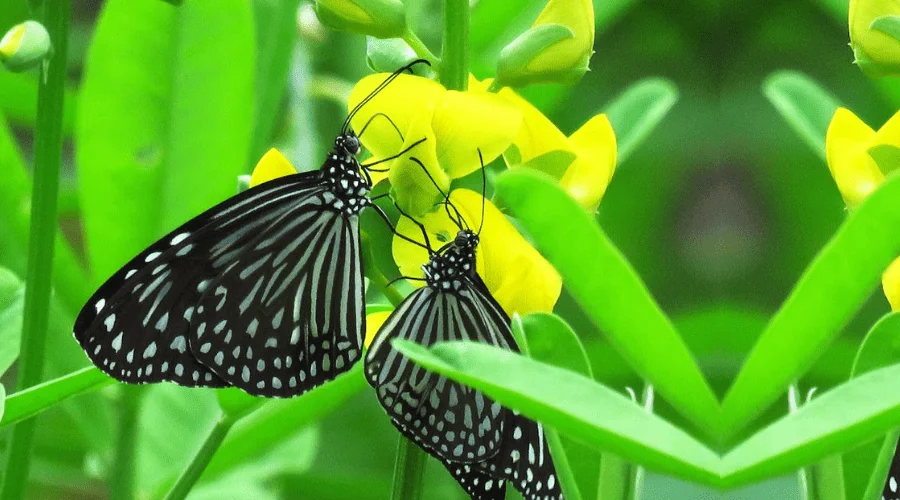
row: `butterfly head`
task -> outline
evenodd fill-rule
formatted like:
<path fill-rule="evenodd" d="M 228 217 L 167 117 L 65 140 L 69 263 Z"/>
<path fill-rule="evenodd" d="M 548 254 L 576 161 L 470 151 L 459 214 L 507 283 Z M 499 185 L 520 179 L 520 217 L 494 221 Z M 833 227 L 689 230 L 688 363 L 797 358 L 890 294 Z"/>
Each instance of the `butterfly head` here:
<path fill-rule="evenodd" d="M 467 229 L 461 229 L 454 240 L 446 245 L 431 257 L 430 261 L 423 266 L 426 280 L 429 286 L 444 290 L 458 290 L 461 286 L 463 281 L 475 275 L 476 262 L 475 253 L 480 237 L 472 231 Z"/>
<path fill-rule="evenodd" d="M 344 132 L 336 137 L 334 143 L 334 149 L 337 154 L 348 157 L 354 157 L 360 153 L 362 148 L 359 139 L 355 133 L 351 131 Z"/>

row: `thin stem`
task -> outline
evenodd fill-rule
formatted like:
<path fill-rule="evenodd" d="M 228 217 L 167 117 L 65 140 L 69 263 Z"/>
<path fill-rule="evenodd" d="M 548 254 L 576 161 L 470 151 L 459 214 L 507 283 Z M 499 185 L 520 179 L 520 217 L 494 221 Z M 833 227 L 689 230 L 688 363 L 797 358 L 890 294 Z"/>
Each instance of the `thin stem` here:
<path fill-rule="evenodd" d="M 816 500 L 815 483 L 812 468 L 802 468 L 797 472 L 800 492 L 802 500 Z M 798 409 L 800 405 L 799 398 L 799 390 L 796 384 L 791 384 L 788 389 L 788 403 L 789 413 L 795 413 Z"/>
<path fill-rule="evenodd" d="M 467 90 L 469 70 L 469 0 L 444 0 L 444 24 L 442 54 L 442 62 L 440 74 L 441 82 L 445 87 L 451 90 Z"/>
<path fill-rule="evenodd" d="M 144 387 L 123 386 L 121 395 L 119 417 L 119 425 L 116 444 L 115 457 L 109 478 L 110 490 L 112 498 L 127 500 L 135 497 L 136 443 L 135 437 L 138 432 L 140 402 Z"/>
<path fill-rule="evenodd" d="M 225 438 L 227 434 L 236 421 L 234 417 L 222 414 L 206 439 L 185 470 L 165 497 L 165 500 L 180 500 L 185 498 L 198 480 Z"/>
<path fill-rule="evenodd" d="M 437 71 L 442 61 L 432 52 L 428 48 L 422 41 L 411 29 L 407 28 L 406 32 L 401 37 L 413 50 L 419 58 L 427 60 L 435 71 Z"/>
<path fill-rule="evenodd" d="M 395 465 L 391 500 L 416 500 L 421 497 L 422 489 L 422 482 L 426 457 L 424 452 L 416 445 L 400 434 Z"/>
<path fill-rule="evenodd" d="M 70 7 L 69 0 L 44 0 L 41 18 L 50 35 L 54 48 L 53 56 L 42 66 L 39 83 L 34 152 L 34 171 L 28 263 L 26 272 L 22 340 L 17 387 L 20 391 L 38 383 L 42 380 L 50 298 L 54 247 L 57 223 L 57 203 L 61 157 L 63 113 Z M 30 464 L 30 456 L 36 421 L 28 420 L 17 425 L 11 436 L 5 481 L 0 492 L 0 498 L 7 500 L 23 498 L 27 482 Z"/>

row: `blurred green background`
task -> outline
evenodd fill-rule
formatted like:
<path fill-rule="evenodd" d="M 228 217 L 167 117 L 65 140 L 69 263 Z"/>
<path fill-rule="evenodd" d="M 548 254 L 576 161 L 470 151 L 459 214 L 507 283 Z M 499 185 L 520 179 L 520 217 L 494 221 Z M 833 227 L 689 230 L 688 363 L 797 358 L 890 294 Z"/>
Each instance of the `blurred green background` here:
<path fill-rule="evenodd" d="M 788 69 L 808 74 L 873 127 L 882 124 L 900 104 L 900 81 L 871 81 L 853 65 L 846 24 L 846 0 L 818 0 L 758 2 L 750 0 L 597 0 L 597 36 L 591 72 L 575 87 L 538 86 L 523 92 L 565 132 L 569 134 L 631 84 L 645 77 L 665 77 L 676 84 L 681 98 L 656 131 L 618 168 L 597 216 L 600 224 L 637 270 L 680 329 L 721 396 L 763 326 L 808 263 L 845 217 L 844 205 L 821 157 L 810 149 L 780 117 L 761 90 L 772 72 Z M 379 499 L 388 497 L 397 438 L 369 390 L 361 390 L 351 401 L 316 424 L 299 429 L 283 421 L 274 447 L 252 454 L 252 459 L 203 482 L 190 498 L 231 498 Z M 258 130 L 244 166 L 247 172 L 270 144 L 283 149 L 299 169 L 314 169 L 346 115 L 341 100 L 355 81 L 368 73 L 365 37 L 330 31 L 318 24 L 305 2 L 294 0 L 250 0 L 257 18 L 257 47 L 266 54 L 280 54 L 290 65 L 286 73 L 258 71 L 258 79 L 277 78 L 286 85 L 275 102 L 272 136 Z M 105 478 L 113 452 L 120 387 L 110 387 L 41 415 L 30 498 L 108 498 Z M 165 385 L 146 390 L 139 418 L 137 483 L 143 499 L 157 495 L 183 467 L 217 415 L 214 393 Z M 59 218 L 67 238 L 83 260 L 80 212 L 71 136 L 85 59 L 103 1 L 75 0 L 69 53 L 70 95 Z M 541 10 L 544 0 L 482 0 L 474 2 L 472 25 L 473 70 L 478 77 L 491 76 L 497 52 Z M 824 389 L 847 379 L 852 359 L 864 333 L 889 308 L 880 291 L 799 385 L 802 391 Z M 37 76 L 0 72 L 0 108 L 25 159 L 30 158 Z M 719 493 L 649 474 L 644 499 L 765 499 L 797 498 L 796 476 L 787 477 L 737 492 Z M 597 377 L 616 389 L 640 388 L 640 382 L 564 294 L 556 311 L 569 321 L 595 354 Z M 407 0 L 416 32 L 435 50 L 439 48 L 440 0 Z M 68 360 L 48 367 L 49 374 L 63 374 L 86 362 L 69 335 L 70 325 L 54 324 L 53 349 Z M 462 494 L 436 462 L 430 462 L 425 498 L 461 498 Z M 27 16 L 25 0 L 1 0 L 0 33 Z M 299 14 L 286 23 L 287 34 L 274 36 L 275 26 L 266 16 L 279 4 Z M 25 262 L 8 243 L 0 244 L 0 264 L 22 276 Z M 0 158 L 0 180 L 17 166 Z M 660 403 L 658 412 L 678 423 L 680 418 Z M 8 388 L 15 379 L 15 366 L 0 379 Z M 9 429 L 0 430 L 0 449 L 7 446 Z M 770 411 L 769 420 L 786 411 L 785 407 Z"/>

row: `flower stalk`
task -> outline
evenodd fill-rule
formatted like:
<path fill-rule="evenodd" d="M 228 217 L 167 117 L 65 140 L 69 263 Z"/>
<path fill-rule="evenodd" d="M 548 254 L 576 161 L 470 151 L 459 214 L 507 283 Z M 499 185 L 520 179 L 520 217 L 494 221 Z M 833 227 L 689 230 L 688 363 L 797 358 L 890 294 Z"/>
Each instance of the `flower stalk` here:
<path fill-rule="evenodd" d="M 469 5 L 468 0 L 444 0 L 444 25 L 442 51 L 442 66 L 440 74 L 440 81 L 448 90 L 467 90 L 469 66 Z"/>

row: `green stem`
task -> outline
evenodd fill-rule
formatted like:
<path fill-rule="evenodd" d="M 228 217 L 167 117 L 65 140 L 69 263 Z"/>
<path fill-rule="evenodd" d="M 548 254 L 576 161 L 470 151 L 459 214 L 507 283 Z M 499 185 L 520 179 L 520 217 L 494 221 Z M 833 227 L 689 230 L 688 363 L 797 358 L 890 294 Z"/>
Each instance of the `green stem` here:
<path fill-rule="evenodd" d="M 815 482 L 812 468 L 802 468 L 797 473 L 800 492 L 802 500 L 816 500 Z M 799 401 L 800 397 L 799 390 L 796 384 L 790 384 L 788 391 L 788 405 L 789 413 L 793 413 L 797 411 L 800 405 Z"/>
<path fill-rule="evenodd" d="M 112 498 L 127 500 L 135 497 L 136 443 L 136 436 L 138 432 L 140 402 L 143 391 L 143 387 L 123 386 L 121 395 L 119 417 L 119 426 L 117 436 L 115 455 L 109 478 L 109 485 Z"/>
<path fill-rule="evenodd" d="M 418 57 L 427 60 L 436 72 L 441 62 L 439 58 L 432 52 L 428 48 L 422 41 L 411 29 L 407 28 L 406 32 L 402 35 L 402 39 L 411 47 Z"/>
<path fill-rule="evenodd" d="M 426 455 L 417 445 L 400 435 L 399 440 L 395 465 L 391 500 L 416 500 L 421 497 L 424 468 Z"/>
<path fill-rule="evenodd" d="M 38 93 L 37 123 L 35 131 L 34 172 L 28 264 L 27 268 L 21 352 L 19 362 L 18 391 L 37 384 L 42 380 L 51 288 L 58 188 L 61 157 L 63 113 L 70 6 L 69 0 L 44 0 L 41 18 L 50 35 L 54 48 L 53 56 L 42 67 Z M 37 421 L 29 420 L 16 426 L 10 440 L 6 474 L 0 495 L 5 500 L 23 498 L 29 474 L 31 447 Z"/>
<path fill-rule="evenodd" d="M 449 90 L 467 90 L 469 70 L 469 0 L 444 0 L 444 24 L 440 78 L 443 85 Z"/>
<path fill-rule="evenodd" d="M 222 414 L 206 439 L 185 470 L 165 497 L 165 500 L 180 500 L 185 498 L 199 479 L 231 428 L 237 420 L 234 416 Z"/>

